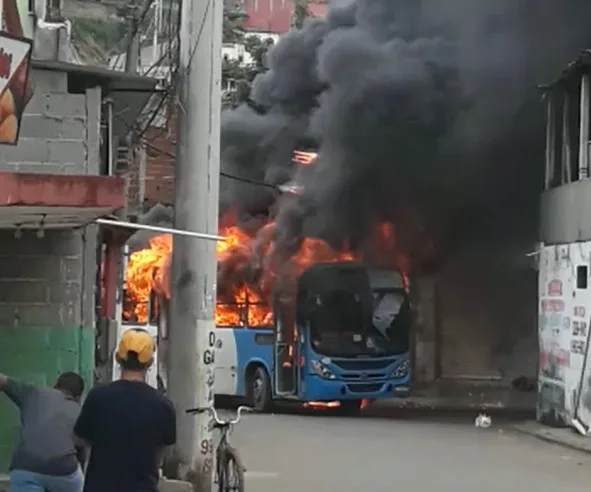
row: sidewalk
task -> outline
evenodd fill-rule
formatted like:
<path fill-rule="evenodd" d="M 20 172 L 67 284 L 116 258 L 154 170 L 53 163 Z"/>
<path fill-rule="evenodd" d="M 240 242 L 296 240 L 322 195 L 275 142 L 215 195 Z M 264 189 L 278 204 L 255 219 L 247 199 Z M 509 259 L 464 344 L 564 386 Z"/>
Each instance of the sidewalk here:
<path fill-rule="evenodd" d="M 403 410 L 412 410 L 418 413 L 441 412 L 464 412 L 477 413 L 481 412 L 489 414 L 508 413 L 519 415 L 524 419 L 535 418 L 536 392 L 527 393 L 519 392 L 505 386 L 490 384 L 469 384 L 456 381 L 441 381 L 424 387 L 413 387 L 413 396 L 405 399 L 397 398 L 375 401 L 365 411 L 368 415 L 386 415 L 390 412 L 394 414 Z"/>
<path fill-rule="evenodd" d="M 512 426 L 515 431 L 532 436 L 544 441 L 560 445 L 574 450 L 591 453 L 591 437 L 584 437 L 577 433 L 574 429 L 568 428 L 557 428 L 546 426 L 534 421 L 526 421 Z"/>

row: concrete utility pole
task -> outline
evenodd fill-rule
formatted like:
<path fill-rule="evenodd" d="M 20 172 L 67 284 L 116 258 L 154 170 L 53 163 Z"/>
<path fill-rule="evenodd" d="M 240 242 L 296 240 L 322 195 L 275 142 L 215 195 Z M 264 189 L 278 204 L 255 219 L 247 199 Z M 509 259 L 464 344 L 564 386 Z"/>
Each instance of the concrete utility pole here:
<path fill-rule="evenodd" d="M 128 43 L 126 52 L 125 69 L 126 73 L 137 73 L 139 62 L 139 48 L 140 42 L 139 23 L 141 20 L 137 18 L 137 4 L 131 1 L 131 5 L 128 6 L 128 13 L 127 17 L 128 25 Z"/>
<path fill-rule="evenodd" d="M 176 407 L 178 440 L 172 459 L 177 471 L 177 478 L 188 479 L 199 492 L 211 492 L 214 463 L 211 414 L 207 411 L 192 417 L 184 412 L 189 408 L 210 408 L 214 403 L 214 373 L 216 276 L 217 268 L 215 242 L 179 236 L 173 238 L 173 250 L 169 336 L 168 393 Z M 218 227 L 222 42 L 223 0 L 183 0 L 181 10 L 179 69 L 179 102 L 177 110 L 179 126 L 176 156 L 175 197 L 175 228 L 216 235 Z"/>

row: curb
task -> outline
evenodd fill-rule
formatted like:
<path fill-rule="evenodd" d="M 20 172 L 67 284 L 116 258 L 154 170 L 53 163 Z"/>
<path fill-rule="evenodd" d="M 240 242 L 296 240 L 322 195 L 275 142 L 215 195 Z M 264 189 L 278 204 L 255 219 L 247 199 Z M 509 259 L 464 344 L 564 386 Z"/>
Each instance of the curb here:
<path fill-rule="evenodd" d="M 562 439 L 540 430 L 530 429 L 522 424 L 515 424 L 510 427 L 519 434 L 530 436 L 542 441 L 553 444 L 558 445 L 571 450 L 588 454 L 591 454 L 591 444 L 570 442 L 568 440 Z"/>

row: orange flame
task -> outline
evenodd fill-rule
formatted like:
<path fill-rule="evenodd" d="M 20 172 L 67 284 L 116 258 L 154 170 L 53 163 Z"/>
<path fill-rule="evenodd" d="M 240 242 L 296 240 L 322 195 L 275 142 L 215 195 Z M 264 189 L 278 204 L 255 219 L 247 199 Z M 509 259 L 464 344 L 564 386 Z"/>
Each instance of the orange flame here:
<path fill-rule="evenodd" d="M 314 162 L 317 158 L 318 154 L 314 152 L 294 151 L 293 154 L 293 161 L 299 164 L 308 165 Z"/>
<path fill-rule="evenodd" d="M 305 269 L 314 264 L 341 261 L 352 261 L 360 256 L 350 251 L 346 244 L 337 251 L 321 238 L 303 237 L 289 259 L 280 261 L 274 257 L 275 222 L 267 222 L 250 233 L 236 225 L 236 217 L 230 212 L 221 217 L 219 232 L 227 240 L 216 243 L 218 267 L 217 300 L 214 320 L 218 326 L 272 326 L 273 318 L 270 300 L 277 284 L 281 280 L 280 290 L 290 297 L 297 278 Z M 167 272 L 172 250 L 172 238 L 170 233 L 152 237 L 147 248 L 133 253 L 129 256 L 125 276 L 125 290 L 130 303 L 124 306 L 124 319 L 145 323 L 148 319 L 148 303 L 152 290 L 166 297 L 170 297 Z M 410 260 L 398 251 L 394 225 L 390 223 L 380 223 L 374 229 L 374 235 L 369 242 L 368 255 L 376 266 L 397 269 L 402 273 L 405 287 L 409 287 L 406 273 L 410 267 Z"/>
<path fill-rule="evenodd" d="M 273 221 L 265 225 L 257 231 L 256 236 L 249 234 L 235 225 L 220 227 L 219 234 L 227 239 L 216 244 L 216 251 L 218 263 L 218 292 L 215 316 L 217 326 L 272 326 L 273 319 L 269 300 L 277 279 L 276 272 L 268 258 L 272 248 L 275 230 Z M 133 253 L 129 256 L 125 276 L 125 288 L 127 296 L 132 299 L 132 305 L 124 310 L 124 319 L 128 320 L 133 317 L 139 322 L 146 322 L 148 317 L 148 302 L 152 289 L 169 299 L 170 295 L 166 277 L 166 272 L 172 250 L 172 239 L 170 234 L 163 234 L 150 239 L 148 248 Z M 327 243 L 321 239 L 305 237 L 301 242 L 297 250 L 286 264 L 281 265 L 282 271 L 287 272 L 289 280 L 295 279 L 310 265 L 321 262 L 348 261 L 354 260 L 356 256 L 345 248 L 341 251 L 336 251 Z M 256 280 L 244 281 L 241 271 L 250 268 L 262 271 Z M 221 220 L 228 223 L 228 215 Z"/>
<path fill-rule="evenodd" d="M 124 313 L 125 319 L 133 317 L 139 322 L 146 322 L 148 318 L 148 303 L 152 290 L 160 290 L 162 286 L 169 254 L 172 248 L 172 238 L 170 234 L 162 234 L 149 239 L 149 248 L 144 249 L 133 253 L 129 256 L 125 273 L 124 288 L 133 299 L 131 310 Z"/>

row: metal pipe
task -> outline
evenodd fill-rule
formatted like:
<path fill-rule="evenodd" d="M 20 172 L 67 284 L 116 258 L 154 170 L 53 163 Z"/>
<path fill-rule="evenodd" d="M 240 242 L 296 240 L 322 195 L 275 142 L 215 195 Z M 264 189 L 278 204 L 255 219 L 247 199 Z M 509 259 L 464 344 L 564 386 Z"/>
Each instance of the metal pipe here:
<path fill-rule="evenodd" d="M 581 81 L 580 108 L 580 125 L 579 148 L 579 173 L 578 180 L 589 178 L 589 110 L 591 91 L 591 80 L 589 75 L 583 75 Z"/>
<path fill-rule="evenodd" d="M 561 184 L 570 183 L 571 181 L 571 166 L 572 166 L 571 149 L 570 114 L 570 104 L 568 92 L 565 92 L 564 97 L 563 105 L 562 128 L 562 161 Z"/>
<path fill-rule="evenodd" d="M 554 94 L 551 92 L 547 92 L 545 97 L 547 113 L 546 130 L 546 151 L 545 174 L 545 190 L 548 190 L 552 186 L 554 178 L 555 162 L 555 144 L 556 130 L 554 104 Z"/>
<path fill-rule="evenodd" d="M 105 219 L 96 219 L 95 222 L 102 225 L 107 225 L 124 228 L 157 232 L 190 237 L 214 241 L 226 241 L 225 237 L 216 235 L 200 233 L 191 231 L 141 224 L 130 222 Z"/>

